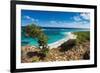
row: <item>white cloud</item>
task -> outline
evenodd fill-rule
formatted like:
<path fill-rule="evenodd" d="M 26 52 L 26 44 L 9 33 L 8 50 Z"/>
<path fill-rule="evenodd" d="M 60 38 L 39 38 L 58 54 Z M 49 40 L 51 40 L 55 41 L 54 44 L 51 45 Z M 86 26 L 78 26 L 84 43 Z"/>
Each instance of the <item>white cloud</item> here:
<path fill-rule="evenodd" d="M 24 18 L 32 21 L 33 22 L 38 22 L 38 19 L 33 18 L 29 16 L 24 16 Z"/>
<path fill-rule="evenodd" d="M 88 13 L 81 13 L 80 15 L 74 16 L 71 18 L 75 20 L 73 21 L 81 21 L 86 20 L 90 20 L 90 14 Z"/>
<path fill-rule="evenodd" d="M 24 18 L 28 19 L 32 19 L 31 18 L 30 16 L 24 16 Z"/>
<path fill-rule="evenodd" d="M 88 13 L 81 13 L 80 15 L 83 19 L 90 20 L 90 14 Z"/>
<path fill-rule="evenodd" d="M 33 21 L 35 21 L 35 19 L 33 18 L 30 19 Z"/>
<path fill-rule="evenodd" d="M 82 13 L 78 15 L 72 17 L 72 18 L 70 19 L 75 20 L 69 23 L 65 22 L 64 24 L 62 23 L 64 25 L 66 25 L 66 27 L 70 27 L 81 28 L 89 28 L 90 26 L 90 21 L 89 23 L 90 18 L 90 14 L 88 13 Z"/>
<path fill-rule="evenodd" d="M 51 20 L 50 23 L 53 24 L 57 24 L 57 22 L 53 20 Z"/>
<path fill-rule="evenodd" d="M 46 27 L 60 27 L 73 28 L 90 28 L 90 22 L 86 20 L 90 20 L 90 16 L 89 13 L 81 13 L 81 14 L 74 16 L 71 18 L 73 20 L 70 22 L 66 22 L 69 20 L 61 21 L 52 20 L 45 24 Z M 42 26 L 44 26 L 43 24 Z"/>
<path fill-rule="evenodd" d="M 57 21 L 53 20 L 51 21 L 46 24 L 45 23 L 45 27 L 58 27 L 71 28 L 90 28 L 89 22 L 83 21 L 75 21 L 71 22 L 63 21 Z M 44 26 L 43 24 L 42 26 Z"/>
<path fill-rule="evenodd" d="M 76 21 L 81 21 L 82 20 L 80 16 L 75 16 L 72 18 Z"/>

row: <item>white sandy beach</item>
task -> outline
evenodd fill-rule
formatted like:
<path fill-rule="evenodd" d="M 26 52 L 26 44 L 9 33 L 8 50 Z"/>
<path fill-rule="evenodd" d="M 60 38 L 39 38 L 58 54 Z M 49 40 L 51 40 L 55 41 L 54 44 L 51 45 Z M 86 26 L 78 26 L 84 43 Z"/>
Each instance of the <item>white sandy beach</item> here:
<path fill-rule="evenodd" d="M 58 41 L 51 44 L 48 44 L 48 45 L 50 49 L 55 48 L 56 48 L 62 44 L 70 39 L 76 39 L 76 35 L 75 35 L 70 32 L 66 33 L 67 36 L 64 38 L 60 40 L 58 40 Z"/>
<path fill-rule="evenodd" d="M 59 40 L 53 43 L 49 44 L 48 43 L 49 49 L 51 49 L 56 48 L 62 44 L 70 39 L 76 39 L 77 36 L 73 34 L 70 32 L 65 32 L 67 33 L 63 33 L 65 34 L 65 38 Z M 21 48 L 25 48 L 26 47 L 31 49 L 36 48 L 38 47 L 34 46 L 24 46 Z M 29 50 L 29 49 L 28 48 L 28 50 Z"/>

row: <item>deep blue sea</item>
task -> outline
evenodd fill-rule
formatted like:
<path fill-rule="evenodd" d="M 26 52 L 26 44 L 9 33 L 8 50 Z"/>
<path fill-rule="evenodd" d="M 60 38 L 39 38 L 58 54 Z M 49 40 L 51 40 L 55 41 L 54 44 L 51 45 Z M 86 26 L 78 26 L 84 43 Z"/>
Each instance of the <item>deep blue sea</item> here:
<path fill-rule="evenodd" d="M 67 29 L 63 28 L 65 29 L 61 28 L 59 29 L 53 28 L 55 29 L 45 28 L 47 29 L 43 29 L 44 33 L 48 36 L 48 44 L 54 43 L 55 42 L 65 37 L 66 35 L 67 37 L 67 33 L 70 32 L 84 31 L 89 31 L 89 29 L 85 29 L 73 28 L 65 28 Z M 26 34 L 23 28 L 21 30 L 21 45 L 23 46 L 27 45 L 31 45 L 38 46 L 37 39 L 35 38 L 29 37 L 24 34 Z"/>

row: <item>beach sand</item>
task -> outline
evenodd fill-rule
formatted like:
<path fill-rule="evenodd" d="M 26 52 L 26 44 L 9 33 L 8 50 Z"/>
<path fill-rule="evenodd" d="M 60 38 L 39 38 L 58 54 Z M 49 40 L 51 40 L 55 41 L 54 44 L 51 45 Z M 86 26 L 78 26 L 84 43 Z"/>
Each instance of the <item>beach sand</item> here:
<path fill-rule="evenodd" d="M 64 38 L 60 40 L 58 40 L 58 41 L 51 44 L 48 44 L 49 48 L 52 49 L 52 48 L 56 48 L 62 44 L 70 39 L 76 39 L 77 36 L 73 34 L 70 32 L 66 33 L 67 36 Z"/>

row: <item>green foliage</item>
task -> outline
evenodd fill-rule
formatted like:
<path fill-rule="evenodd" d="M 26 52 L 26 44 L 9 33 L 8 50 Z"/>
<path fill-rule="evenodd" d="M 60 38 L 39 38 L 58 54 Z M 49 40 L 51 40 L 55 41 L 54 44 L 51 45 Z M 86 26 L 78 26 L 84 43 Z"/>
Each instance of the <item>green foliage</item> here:
<path fill-rule="evenodd" d="M 35 25 L 36 24 L 30 24 L 32 25 L 28 25 L 26 28 L 26 33 L 30 36 L 34 38 L 35 37 L 37 37 L 41 32 L 42 34 L 42 31 L 40 27 Z"/>
<path fill-rule="evenodd" d="M 47 40 L 48 40 L 46 35 L 43 33 L 39 33 L 41 34 L 37 37 L 38 39 L 39 46 L 43 46 L 44 49 L 47 45 Z"/>
<path fill-rule="evenodd" d="M 45 55 L 47 55 L 49 53 L 49 49 L 47 48 L 44 49 L 40 52 L 43 53 Z"/>
<path fill-rule="evenodd" d="M 39 57 L 36 56 L 32 58 L 32 62 L 39 62 L 39 60 L 40 62 Z"/>
<path fill-rule="evenodd" d="M 32 25 L 28 25 L 26 28 L 26 32 L 30 37 L 37 38 L 38 41 L 37 41 L 40 47 L 41 45 L 44 49 L 47 45 L 47 39 L 48 41 L 47 37 L 39 26 L 34 25 L 36 24 L 30 24 Z"/>
<path fill-rule="evenodd" d="M 83 32 L 74 32 L 75 36 L 76 34 L 77 36 L 76 42 L 78 43 L 82 43 L 90 40 L 90 32 L 89 31 L 85 31 Z"/>
<path fill-rule="evenodd" d="M 76 44 L 76 40 L 74 39 L 69 39 L 69 40 L 65 42 L 59 46 L 61 48 L 60 51 L 63 52 L 67 51 L 74 47 Z"/>

